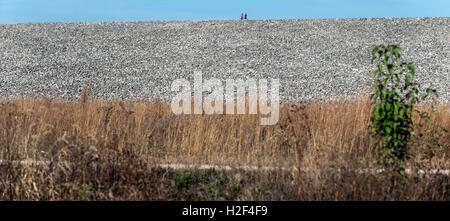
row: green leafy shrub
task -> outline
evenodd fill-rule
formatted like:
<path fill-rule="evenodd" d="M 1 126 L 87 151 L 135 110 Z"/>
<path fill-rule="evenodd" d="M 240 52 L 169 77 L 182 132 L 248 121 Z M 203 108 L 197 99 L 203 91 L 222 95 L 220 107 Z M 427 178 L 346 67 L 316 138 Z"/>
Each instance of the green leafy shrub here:
<path fill-rule="evenodd" d="M 411 63 L 401 62 L 401 56 L 402 50 L 399 45 L 378 45 L 373 48 L 371 63 L 377 62 L 377 68 L 373 71 L 374 85 L 375 92 L 371 97 L 373 108 L 372 114 L 370 118 L 371 124 L 371 132 L 372 140 L 375 145 L 378 162 L 385 166 L 395 166 L 401 173 L 405 172 L 400 162 L 408 158 L 408 145 L 414 133 L 414 126 L 413 113 L 416 112 L 425 115 L 415 108 L 418 104 L 432 93 L 438 97 L 437 90 L 427 88 L 425 96 L 419 97 L 419 86 L 415 79 L 415 66 Z M 427 120 L 431 122 L 431 116 Z"/>

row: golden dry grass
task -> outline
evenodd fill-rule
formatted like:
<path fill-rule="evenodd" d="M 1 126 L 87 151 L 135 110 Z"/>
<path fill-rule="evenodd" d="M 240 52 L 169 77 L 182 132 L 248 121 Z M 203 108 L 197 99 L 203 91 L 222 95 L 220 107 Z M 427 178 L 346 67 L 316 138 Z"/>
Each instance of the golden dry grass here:
<path fill-rule="evenodd" d="M 162 102 L 103 101 L 90 99 L 84 94 L 78 102 L 49 98 L 28 98 L 4 99 L 0 102 L 0 160 L 44 160 L 54 162 L 75 162 L 76 165 L 60 165 L 58 170 L 50 166 L 8 166 L 8 170 L 2 170 L 0 185 L 0 199 L 83 199 L 78 193 L 86 188 L 93 194 L 86 199 L 163 199 L 170 198 L 159 185 L 149 187 L 142 184 L 141 176 L 150 176 L 146 164 L 169 163 L 272 166 L 277 167 L 300 167 L 308 169 L 299 173 L 285 174 L 277 181 L 286 183 L 278 185 L 279 189 L 272 190 L 270 197 L 261 193 L 249 192 L 238 199 L 273 199 L 328 200 L 433 199 L 448 200 L 448 177 L 428 178 L 420 182 L 415 181 L 400 188 L 396 183 L 388 185 L 368 175 L 359 175 L 354 171 L 359 168 L 377 168 L 376 162 L 368 131 L 370 111 L 369 102 L 365 98 L 303 104 L 285 104 L 281 106 L 279 122 L 273 126 L 260 126 L 258 115 L 174 115 L 170 109 L 170 105 Z M 411 144 L 412 160 L 404 164 L 413 169 L 440 168 L 449 169 L 448 150 L 450 135 L 446 134 L 439 141 L 445 146 L 431 159 L 424 158 L 425 145 L 418 141 Z M 450 106 L 438 105 L 433 127 L 450 128 Z M 326 168 L 338 168 L 345 172 L 331 173 Z M 380 192 L 390 195 L 380 199 Z M 429 126 L 416 129 L 423 132 Z M 125 183 L 119 176 L 128 177 Z M 285 196 L 284 189 L 291 195 Z M 430 138 L 425 136 L 420 142 Z M 117 187 L 124 184 L 127 188 Z"/>

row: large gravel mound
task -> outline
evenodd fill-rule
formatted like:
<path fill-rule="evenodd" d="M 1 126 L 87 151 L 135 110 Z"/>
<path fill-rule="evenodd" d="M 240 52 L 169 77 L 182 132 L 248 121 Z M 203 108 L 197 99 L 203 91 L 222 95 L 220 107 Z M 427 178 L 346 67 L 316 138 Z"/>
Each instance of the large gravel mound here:
<path fill-rule="evenodd" d="M 404 49 L 404 59 L 416 63 L 419 80 L 423 87 L 431 86 L 439 90 L 442 100 L 450 100 L 450 85 L 449 68 L 450 18 L 402 18 L 398 19 L 343 19 L 297 20 L 201 21 L 143 22 L 71 23 L 44 23 L 0 25 L 0 96 L 33 95 L 53 95 L 76 99 L 85 83 L 91 84 L 93 96 L 106 98 L 147 99 L 157 98 L 170 99 L 176 92 L 170 92 L 172 80 L 179 78 L 185 78 L 193 82 L 193 71 L 202 71 L 204 79 L 213 77 L 222 79 L 231 78 L 279 78 L 281 83 L 280 92 L 283 100 L 304 99 L 322 99 L 337 96 L 354 97 L 371 86 L 370 62 L 371 50 L 375 44 L 399 43 Z"/>

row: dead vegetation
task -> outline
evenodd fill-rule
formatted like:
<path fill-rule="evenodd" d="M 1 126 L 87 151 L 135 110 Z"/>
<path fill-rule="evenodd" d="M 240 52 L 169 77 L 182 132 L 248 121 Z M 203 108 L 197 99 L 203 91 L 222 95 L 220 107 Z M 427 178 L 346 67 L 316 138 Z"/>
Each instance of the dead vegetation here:
<path fill-rule="evenodd" d="M 448 185 L 448 175 L 410 175 L 406 182 L 401 182 L 389 172 L 379 173 L 358 173 L 358 168 L 378 168 L 368 132 L 370 109 L 367 99 L 331 101 L 326 103 L 288 104 L 281 105 L 279 122 L 273 126 L 260 126 L 260 115 L 174 115 L 170 109 L 170 105 L 162 102 L 103 101 L 89 99 L 89 94 L 85 91 L 78 102 L 49 98 L 27 98 L 5 99 L 0 102 L 0 159 L 5 160 L 0 166 L 0 200 L 168 200 L 172 199 L 275 200 L 449 200 Z M 411 160 L 404 166 L 414 169 L 450 169 L 449 153 L 450 137 L 449 133 L 438 138 L 443 147 L 435 150 L 432 157 L 428 156 L 426 142 L 434 134 L 427 134 L 410 145 Z M 255 171 L 175 170 L 148 167 L 158 163 L 213 164 L 228 165 L 245 165 L 307 168 L 301 171 Z M 435 114 L 433 127 L 450 128 L 450 106 L 439 105 Z M 46 161 L 50 164 L 16 165 L 7 163 L 15 160 Z M 425 131 L 430 126 L 424 126 L 418 131 Z"/>

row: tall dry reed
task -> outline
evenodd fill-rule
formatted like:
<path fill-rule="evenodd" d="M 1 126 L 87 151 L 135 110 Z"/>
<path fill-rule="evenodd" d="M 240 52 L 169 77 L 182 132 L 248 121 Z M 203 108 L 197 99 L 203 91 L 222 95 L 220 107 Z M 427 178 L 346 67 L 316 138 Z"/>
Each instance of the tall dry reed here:
<path fill-rule="evenodd" d="M 448 200 L 448 176 L 428 176 L 411 178 L 407 183 L 400 184 L 389 174 L 380 175 L 356 172 L 360 168 L 378 168 L 368 130 L 371 108 L 367 99 L 345 100 L 322 102 L 285 104 L 281 106 L 279 122 L 273 126 L 263 126 L 259 124 L 260 115 L 174 115 L 170 109 L 170 105 L 162 102 L 104 101 L 89 99 L 89 93 L 85 91 L 78 102 L 51 98 L 27 98 L 3 99 L 0 103 L 0 159 L 5 160 L 0 167 L 0 199 L 19 200 L 100 199 L 202 199 L 201 195 L 182 195 L 179 183 L 187 182 L 189 187 L 182 191 L 198 191 L 199 182 L 208 185 L 212 180 L 223 179 L 227 181 L 226 191 L 218 195 L 218 199 L 247 199 L 354 200 L 430 199 Z M 233 173 L 199 175 L 194 171 L 188 177 L 195 175 L 192 179 L 174 172 L 148 167 L 159 163 L 214 164 L 238 166 L 245 165 L 303 168 L 300 172 L 279 172 L 278 176 L 270 172 L 250 173 L 240 171 Z M 412 160 L 405 163 L 411 169 L 450 168 L 448 147 L 450 143 L 450 135 L 446 134 L 438 139 L 444 146 L 431 158 L 426 158 L 426 142 L 411 143 Z M 435 115 L 433 128 L 450 128 L 450 106 L 439 105 Z M 27 160 L 26 162 L 48 162 L 48 164 L 13 164 L 18 160 Z M 180 191 L 182 198 L 170 194 L 171 188 Z M 235 191 L 234 181 L 246 190 Z M 431 127 L 424 125 L 416 130 L 423 131 Z M 432 134 L 426 134 L 420 141 L 426 141 Z M 169 180 L 183 180 L 174 183 Z"/>

